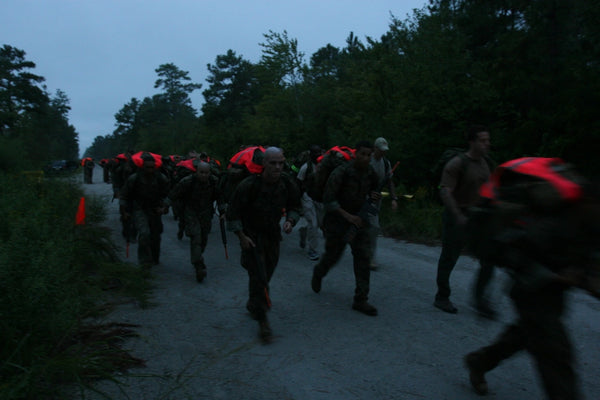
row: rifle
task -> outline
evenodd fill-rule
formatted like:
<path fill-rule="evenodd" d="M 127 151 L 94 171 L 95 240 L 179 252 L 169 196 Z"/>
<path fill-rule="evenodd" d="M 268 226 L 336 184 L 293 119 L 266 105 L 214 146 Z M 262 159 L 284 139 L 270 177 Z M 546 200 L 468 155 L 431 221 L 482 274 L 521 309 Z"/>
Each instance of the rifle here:
<path fill-rule="evenodd" d="M 358 215 L 362 220 L 364 222 L 368 221 L 371 216 L 377 216 L 379 211 L 375 204 L 375 201 L 369 197 L 363 204 L 358 214 Z M 348 243 L 352 241 L 358 231 L 358 227 L 352 223 L 344 236 L 345 243 Z M 387 185 L 391 178 L 395 169 L 396 169 L 399 164 L 399 160 L 394 166 L 388 173 L 385 178 L 382 182 L 377 189 L 377 192 L 381 192 L 386 185 Z"/>
<path fill-rule="evenodd" d="M 225 254 L 225 258 L 228 259 L 228 255 L 227 240 L 225 224 L 225 220 L 219 215 L 219 219 L 220 227 L 222 242 L 224 246 Z"/>

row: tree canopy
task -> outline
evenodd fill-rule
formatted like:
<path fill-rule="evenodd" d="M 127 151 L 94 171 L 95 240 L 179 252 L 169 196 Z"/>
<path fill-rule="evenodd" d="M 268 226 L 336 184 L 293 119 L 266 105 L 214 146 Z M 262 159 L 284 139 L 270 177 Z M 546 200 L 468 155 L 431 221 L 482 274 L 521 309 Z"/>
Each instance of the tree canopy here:
<path fill-rule="evenodd" d="M 228 49 L 207 66 L 209 75 L 203 92 L 204 102 L 198 113 L 191 105 L 189 94 L 201 87 L 173 63 L 163 64 L 156 68 L 158 94 L 139 100 L 134 97 L 116 113 L 114 131 L 97 139 L 87 153 L 96 157 L 109 157 L 129 149 L 143 149 L 163 154 L 184 153 L 194 148 L 225 159 L 245 144 L 280 145 L 292 156 L 316 143 L 322 146 L 353 145 L 359 140 L 386 136 L 391 146 L 389 157 L 403 164 L 397 174 L 405 184 L 416 187 L 428 179 L 429 170 L 446 147 L 465 145 L 463 134 L 471 123 L 488 125 L 492 138 L 494 159 L 498 162 L 525 155 L 561 157 L 579 166 L 589 175 L 597 176 L 600 169 L 594 150 L 600 136 L 595 107 L 599 104 L 600 28 L 596 22 L 600 16 L 600 4 L 583 0 L 507 0 L 492 2 L 477 0 L 432 0 L 403 21 L 391 15 L 388 30 L 379 38 L 360 38 L 350 31 L 344 47 L 339 48 L 327 43 L 306 59 L 297 40 L 285 32 L 267 31 L 260 46 L 263 56 L 254 64 Z M 6 106 L 7 87 L 0 101 L 3 133 L 24 122 L 16 109 L 36 109 L 35 90 L 28 91 L 22 103 L 12 102 L 10 108 Z M 17 68 L 25 60 L 16 53 L 7 71 L 21 72 Z M 24 75 L 24 87 L 39 87 L 35 76 Z"/>

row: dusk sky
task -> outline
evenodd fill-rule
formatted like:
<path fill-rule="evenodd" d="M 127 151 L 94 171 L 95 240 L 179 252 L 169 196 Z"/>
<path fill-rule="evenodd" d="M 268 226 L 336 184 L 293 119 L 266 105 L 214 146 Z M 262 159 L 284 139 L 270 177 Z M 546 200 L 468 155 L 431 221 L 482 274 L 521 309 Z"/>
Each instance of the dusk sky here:
<path fill-rule="evenodd" d="M 287 31 L 289 38 L 298 40 L 299 50 L 305 54 L 304 61 L 308 63 L 312 54 L 328 44 L 341 48 L 345 47 L 345 41 L 351 32 L 364 43 L 367 36 L 377 40 L 388 30 L 392 15 L 401 20 L 428 4 L 428 0 L 272 0 L 221 0 L 213 1 L 195 0 L 1 0 L 0 5 L 0 46 L 7 44 L 25 51 L 27 60 L 36 63 L 33 73 L 44 77 L 48 92 L 52 95 L 60 88 L 70 100 L 69 120 L 79 134 L 80 154 L 92 144 L 94 138 L 112 133 L 115 127 L 114 115 L 134 97 L 139 99 L 159 93 L 153 86 L 157 76 L 155 70 L 161 64 L 172 63 L 189 74 L 191 80 L 204 86 L 192 94 L 193 107 L 199 111 L 203 101 L 201 92 L 207 88 L 207 64 L 213 64 L 217 55 L 224 54 L 230 49 L 251 62 L 259 62 L 265 33 Z"/>

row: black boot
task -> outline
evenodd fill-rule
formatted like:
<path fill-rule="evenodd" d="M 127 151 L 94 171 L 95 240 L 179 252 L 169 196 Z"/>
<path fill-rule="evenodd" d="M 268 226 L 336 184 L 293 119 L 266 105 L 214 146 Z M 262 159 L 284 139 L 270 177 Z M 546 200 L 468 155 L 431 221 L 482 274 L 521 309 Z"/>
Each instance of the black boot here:
<path fill-rule="evenodd" d="M 487 383 L 485 379 L 485 371 L 479 364 L 479 359 L 480 355 L 476 352 L 473 352 L 468 354 L 464 357 L 464 361 L 466 366 L 469 371 L 469 376 L 470 382 L 475 392 L 479 395 L 484 395 L 488 393 L 488 387 Z"/>
<path fill-rule="evenodd" d="M 203 263 L 199 263 L 195 265 L 194 265 L 196 273 L 196 278 L 197 282 L 202 283 L 205 278 L 207 275 L 206 267 Z"/>
<path fill-rule="evenodd" d="M 263 342 L 268 343 L 272 340 L 272 331 L 269 324 L 267 318 L 266 320 L 266 317 L 260 320 L 259 321 L 259 327 L 260 331 L 259 332 L 260 337 Z"/>

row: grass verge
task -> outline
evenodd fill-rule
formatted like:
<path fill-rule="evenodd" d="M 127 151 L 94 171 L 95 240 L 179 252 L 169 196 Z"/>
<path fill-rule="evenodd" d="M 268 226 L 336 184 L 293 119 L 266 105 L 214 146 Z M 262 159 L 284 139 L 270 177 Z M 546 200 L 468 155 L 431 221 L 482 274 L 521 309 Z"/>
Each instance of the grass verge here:
<path fill-rule="evenodd" d="M 75 225 L 75 216 L 82 191 L 76 184 L 63 179 L 50 180 L 1 174 L 0 214 L 4 216 L 0 229 L 0 362 L 0 399 L 44 399 L 59 398 L 68 384 L 79 383 L 85 386 L 90 379 L 109 378 L 113 372 L 144 363 L 123 350 L 120 345 L 125 338 L 135 334 L 135 326 L 110 324 L 93 325 L 90 321 L 107 313 L 113 305 L 126 299 L 135 300 L 143 306 L 147 304 L 150 282 L 137 268 L 119 261 L 108 230 L 98 224 L 105 218 L 105 211 L 99 201 L 87 201 L 86 225 Z"/>

